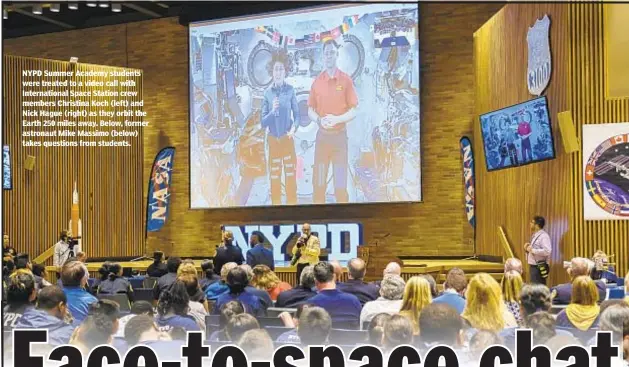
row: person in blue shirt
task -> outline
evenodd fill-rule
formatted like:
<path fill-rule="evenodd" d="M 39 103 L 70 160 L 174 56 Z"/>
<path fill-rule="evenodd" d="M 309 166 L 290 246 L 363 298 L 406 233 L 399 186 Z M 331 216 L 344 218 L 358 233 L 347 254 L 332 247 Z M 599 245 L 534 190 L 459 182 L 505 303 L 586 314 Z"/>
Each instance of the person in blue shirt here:
<path fill-rule="evenodd" d="M 171 332 L 176 328 L 180 328 L 186 331 L 199 331 L 200 328 L 193 317 L 188 315 L 189 309 L 189 297 L 185 283 L 180 280 L 176 280 L 170 287 L 161 293 L 157 308 L 158 314 L 155 320 L 160 330 L 160 331 Z"/>
<path fill-rule="evenodd" d="M 62 289 L 56 286 L 49 286 L 42 289 L 37 296 L 37 308 L 29 308 L 22 316 L 16 324 L 15 328 L 20 329 L 46 329 L 48 332 L 48 343 L 55 346 L 67 344 L 74 330 L 73 326 L 65 322 L 68 307 L 67 298 Z"/>
<path fill-rule="evenodd" d="M 19 270 L 11 275 L 8 282 L 4 287 L 7 293 L 6 297 L 7 305 L 3 310 L 2 314 L 3 336 L 5 340 L 12 338 L 12 331 L 26 312 L 34 307 L 34 303 L 37 296 L 36 281 L 32 274 L 27 270 Z"/>
<path fill-rule="evenodd" d="M 463 312 L 466 302 L 463 296 L 467 287 L 467 280 L 464 271 L 459 268 L 453 268 L 448 272 L 444 286 L 444 292 L 439 296 L 433 299 L 433 303 L 444 303 L 449 305 L 457 311 L 459 315 Z"/>
<path fill-rule="evenodd" d="M 220 281 L 213 283 L 206 288 L 205 293 L 207 299 L 213 301 L 217 300 L 221 295 L 229 292 L 229 288 L 226 282 L 227 280 L 227 276 L 230 270 L 238 266 L 235 262 L 230 262 L 223 265 L 221 272 L 221 277 Z"/>
<path fill-rule="evenodd" d="M 348 273 L 348 279 L 346 282 L 337 284 L 338 289 L 343 292 L 355 295 L 361 303 L 363 307 L 367 302 L 376 300 L 379 295 L 379 287 L 374 284 L 363 282 L 366 272 L 366 264 L 361 258 L 353 258 L 347 263 Z"/>
<path fill-rule="evenodd" d="M 214 273 L 214 263 L 210 260 L 204 260 L 201 264 L 202 276 L 199 280 L 199 285 L 204 292 L 211 284 L 212 284 L 217 282 L 221 280 L 220 276 Z"/>
<path fill-rule="evenodd" d="M 269 150 L 271 193 L 272 205 L 282 205 L 282 167 L 284 170 L 284 178 L 286 197 L 286 204 L 294 206 L 297 202 L 296 177 L 296 157 L 293 136 L 297 129 L 301 118 L 294 88 L 285 82 L 288 66 L 288 55 L 281 51 L 273 54 L 269 66 L 273 79 L 271 86 L 264 93 L 261 115 L 261 124 L 263 129 L 268 129 L 268 135 L 267 139 Z"/>
<path fill-rule="evenodd" d="M 246 258 L 246 263 L 252 268 L 260 264 L 268 266 L 271 270 L 275 271 L 274 257 L 272 251 L 265 248 L 263 244 L 264 242 L 264 236 L 258 231 L 256 231 L 251 234 L 250 239 L 250 243 L 251 249 L 247 251 Z"/>
<path fill-rule="evenodd" d="M 122 268 L 120 264 L 114 263 L 109 264 L 105 263 L 99 272 L 107 273 L 107 278 L 100 283 L 97 289 L 97 294 L 106 294 L 111 295 L 121 293 L 126 294 L 130 302 L 134 301 L 132 286 L 128 280 L 122 276 Z"/>
<path fill-rule="evenodd" d="M 63 290 L 67 298 L 68 309 L 74 320 L 75 325 L 79 324 L 87 317 L 90 305 L 99 300 L 85 290 L 88 280 L 88 274 L 87 269 L 84 264 L 78 261 L 71 261 L 64 264 L 61 271 L 61 278 L 63 286 Z"/>
<path fill-rule="evenodd" d="M 319 293 L 307 301 L 309 303 L 322 308 L 327 311 L 331 318 L 333 323 L 341 322 L 347 324 L 355 324 L 354 327 L 358 328 L 362 306 L 358 298 L 352 294 L 344 293 L 337 289 L 335 280 L 334 269 L 330 263 L 326 262 L 320 262 L 314 266 L 315 285 Z"/>
<path fill-rule="evenodd" d="M 234 300 L 241 302 L 245 308 L 245 312 L 254 316 L 263 316 L 265 311 L 261 303 L 260 298 L 251 293 L 245 291 L 249 281 L 246 271 L 240 267 L 235 267 L 227 274 L 227 284 L 229 288 L 229 292 L 222 295 L 218 298 L 211 313 L 218 316 L 224 304 Z"/>

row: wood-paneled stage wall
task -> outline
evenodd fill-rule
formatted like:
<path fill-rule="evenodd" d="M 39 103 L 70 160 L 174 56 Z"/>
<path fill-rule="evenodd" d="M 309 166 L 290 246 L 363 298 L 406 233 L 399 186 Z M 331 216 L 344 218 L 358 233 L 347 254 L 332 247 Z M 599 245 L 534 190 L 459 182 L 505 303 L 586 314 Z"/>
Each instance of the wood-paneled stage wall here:
<path fill-rule="evenodd" d="M 182 256 L 212 256 L 220 235 L 219 226 L 224 223 L 270 223 L 311 221 L 362 222 L 364 230 L 364 243 L 391 233 L 378 247 L 385 249 L 371 254 L 370 258 L 376 262 L 381 253 L 386 257 L 405 255 L 469 256 L 473 254 L 473 233 L 465 218 L 461 160 L 458 146 L 461 135 L 472 135 L 474 104 L 473 32 L 501 8 L 501 4 L 421 4 L 420 9 L 421 77 L 423 192 L 424 202 L 420 204 L 364 205 L 255 209 L 189 210 L 188 47 L 188 31 L 174 18 L 170 18 L 5 40 L 5 53 L 64 60 L 76 55 L 81 62 L 143 69 L 145 110 L 152 125 L 145 129 L 143 158 L 139 151 L 132 159 L 144 160 L 140 177 L 120 178 L 111 194 L 117 193 L 128 185 L 145 187 L 155 154 L 166 145 L 176 147 L 172 185 L 172 205 L 168 222 L 160 232 L 149 234 L 145 249 L 139 253 L 150 253 L 155 249 Z M 114 255 L 135 252 L 142 246 L 143 230 L 117 221 L 122 217 L 142 221 L 145 200 L 135 197 L 136 204 L 124 211 L 101 213 L 112 236 L 121 236 L 124 231 L 137 231 L 125 251 L 100 250 Z M 38 221 L 9 224 L 9 233 L 22 244 L 26 232 L 57 226 Z M 68 204 L 71 191 L 67 190 L 55 205 L 41 209 L 43 217 L 60 216 L 58 224 L 67 223 L 68 207 L 57 208 Z M 31 244 L 33 250 L 55 242 L 54 231 L 46 229 L 40 242 Z M 250 10 L 234 7 L 217 10 L 215 16 L 235 16 L 224 12 L 246 12 Z M 109 200 L 113 197 L 99 192 L 93 194 L 105 195 L 100 200 Z M 81 197 L 83 203 L 90 199 Z"/>
<path fill-rule="evenodd" d="M 551 19 L 550 36 L 553 68 L 550 84 L 544 93 L 548 98 L 557 159 L 513 169 L 487 172 L 485 162 L 477 160 L 477 202 L 478 224 L 477 242 L 481 253 L 498 255 L 502 253 L 496 226 L 503 226 L 518 256 L 524 257 L 523 244 L 530 239 L 529 222 L 534 215 L 544 215 L 554 246 L 551 284 L 568 278 L 560 263 L 575 256 L 591 257 L 597 248 L 615 255 L 619 274 L 625 274 L 629 265 L 629 221 L 583 221 L 583 186 L 581 152 L 567 154 L 563 147 L 557 117 L 558 112 L 571 110 L 580 140 L 583 124 L 629 122 L 629 100 L 605 100 L 603 4 L 508 4 L 475 33 L 476 115 L 505 107 L 531 99 L 526 85 L 527 55 L 526 30 L 547 13 Z M 477 118 L 474 125 L 474 149 L 477 157 L 482 157 L 483 152 L 479 123 Z"/>
<path fill-rule="evenodd" d="M 142 170 L 143 142 L 142 129 L 135 129 L 141 134 L 137 137 L 113 138 L 117 141 L 129 141 L 131 147 L 23 147 L 22 140 L 31 140 L 43 143 L 64 140 L 69 142 L 107 140 L 112 138 L 80 137 L 22 137 L 23 131 L 90 130 L 83 127 L 23 127 L 23 121 L 29 122 L 48 119 L 43 117 L 23 116 L 23 110 L 40 111 L 38 107 L 21 107 L 24 100 L 33 101 L 41 98 L 22 97 L 22 82 L 41 79 L 34 76 L 23 76 L 22 70 L 77 71 L 120 71 L 125 69 L 85 64 L 72 65 L 68 62 L 22 57 L 5 56 L 4 61 L 3 90 L 4 98 L 3 143 L 10 145 L 12 172 L 12 190 L 3 190 L 3 232 L 9 234 L 13 245 L 19 252 L 27 252 L 34 258 L 53 245 L 58 239 L 60 230 L 67 229 L 71 216 L 74 184 L 76 180 L 79 197 L 79 215 L 82 225 L 82 245 L 85 252 L 95 257 L 136 255 L 143 252 L 142 191 Z M 57 107 L 40 108 L 48 111 L 84 110 L 89 112 L 110 111 L 120 111 L 122 107 L 83 107 L 79 108 L 59 107 L 57 100 L 75 100 L 75 97 L 43 97 L 44 102 L 54 101 Z M 142 99 L 142 77 L 116 77 L 117 81 L 134 80 L 139 96 L 115 98 L 118 100 L 137 101 Z M 77 87 L 70 88 L 75 91 L 101 90 L 118 91 L 128 90 L 129 87 Z M 72 76 L 68 80 L 84 82 L 88 80 L 108 81 L 114 78 Z M 64 91 L 67 87 L 42 87 L 28 87 L 35 91 L 53 90 Z M 35 164 L 32 170 L 26 170 L 24 162 L 29 155 L 35 158 Z M 106 119 L 116 121 L 138 121 L 137 117 L 115 117 Z M 102 97 L 76 98 L 87 102 L 111 99 Z M 81 121 L 99 122 L 102 117 L 80 117 Z M 113 127 L 97 127 L 98 131 L 111 131 Z M 75 118 L 70 117 L 66 120 L 77 122 Z M 52 265 L 52 257 L 46 263 Z M 67 117 L 54 119 L 62 121 Z"/>

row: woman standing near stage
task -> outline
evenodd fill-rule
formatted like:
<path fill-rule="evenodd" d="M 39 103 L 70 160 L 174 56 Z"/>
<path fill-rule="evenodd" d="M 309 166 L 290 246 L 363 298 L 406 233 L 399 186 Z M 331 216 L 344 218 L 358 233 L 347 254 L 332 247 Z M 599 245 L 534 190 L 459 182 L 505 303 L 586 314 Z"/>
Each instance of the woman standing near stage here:
<path fill-rule="evenodd" d="M 282 205 L 281 195 L 282 167 L 284 170 L 284 174 L 286 197 L 286 204 L 293 205 L 297 203 L 296 186 L 296 158 L 293 137 L 299 123 L 299 109 L 294 88 L 285 82 L 286 74 L 288 67 L 288 58 L 286 53 L 281 51 L 273 54 L 269 67 L 273 77 L 272 85 L 265 91 L 262 107 L 261 124 L 263 129 L 268 129 L 268 139 L 272 205 Z"/>

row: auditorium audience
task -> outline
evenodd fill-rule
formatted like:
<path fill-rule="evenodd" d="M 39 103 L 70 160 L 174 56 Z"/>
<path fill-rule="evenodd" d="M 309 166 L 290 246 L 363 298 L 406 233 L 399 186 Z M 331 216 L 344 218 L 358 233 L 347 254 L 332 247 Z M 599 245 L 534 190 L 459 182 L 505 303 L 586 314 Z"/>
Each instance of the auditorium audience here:
<path fill-rule="evenodd" d="M 403 344 L 412 344 L 415 328 L 407 317 L 400 315 L 392 315 L 390 319 L 385 323 L 383 333 L 382 346 L 385 351 L 390 351 L 396 347 Z M 428 284 L 427 280 L 425 284 Z"/>
<path fill-rule="evenodd" d="M 532 329 L 533 341 L 533 345 L 539 345 L 544 344 L 548 340 L 556 335 L 557 335 L 556 326 L 556 321 L 552 314 L 544 311 L 540 311 L 526 317 L 526 328 Z"/>
<path fill-rule="evenodd" d="M 233 244 L 233 233 L 230 231 L 225 231 L 223 234 L 223 241 L 222 245 L 217 248 L 216 253 L 214 259 L 214 264 L 215 268 L 214 270 L 216 274 L 222 274 L 221 270 L 224 264 L 232 262 L 237 263 L 235 264 L 240 265 L 244 263 L 244 259 L 241 248 Z"/>
<path fill-rule="evenodd" d="M 263 244 L 264 240 L 263 235 L 257 231 L 252 233 L 250 237 L 250 241 L 251 249 L 248 250 L 246 254 L 246 263 L 253 268 L 258 265 L 265 265 L 273 271 L 275 270 L 275 264 L 274 260 L 273 251 L 265 248 Z"/>
<path fill-rule="evenodd" d="M 293 308 L 307 301 L 317 294 L 313 289 L 315 287 L 314 270 L 313 266 L 309 265 L 304 268 L 301 273 L 299 286 L 289 290 L 279 293 L 275 305 L 277 307 Z"/>
<path fill-rule="evenodd" d="M 562 335 L 558 334 L 550 339 L 544 344 L 550 351 L 552 355 L 556 355 L 562 349 L 568 346 L 582 346 L 582 342 L 578 339 L 571 335 Z M 585 365 L 588 365 L 587 361 L 585 361 Z"/>
<path fill-rule="evenodd" d="M 297 329 L 299 325 L 299 320 L 304 310 L 309 307 L 315 307 L 310 304 L 300 304 L 297 308 L 294 317 L 287 312 L 282 312 L 278 317 L 283 320 L 284 326 L 291 329 L 279 335 L 276 341 L 280 343 L 289 343 L 300 344 L 300 340 L 297 333 Z"/>
<path fill-rule="evenodd" d="M 626 276 L 624 282 L 626 298 L 625 296 L 625 301 L 628 305 L 629 303 L 629 271 Z"/>
<path fill-rule="evenodd" d="M 502 296 L 501 288 L 497 281 L 491 276 L 485 273 L 478 273 L 473 276 L 470 281 L 466 293 L 466 307 L 461 315 L 468 324 L 473 328 L 479 330 L 488 330 L 497 333 L 507 327 L 512 327 L 517 326 L 517 322 L 511 313 L 507 309 L 503 301 Z"/>
<path fill-rule="evenodd" d="M 445 291 L 439 296 L 433 299 L 433 303 L 444 303 L 454 308 L 460 315 L 464 310 L 466 301 L 463 296 L 467 287 L 467 280 L 464 271 L 459 268 L 452 268 L 447 275 L 443 286 Z"/>
<path fill-rule="evenodd" d="M 7 304 L 2 312 L 3 328 L 2 327 L 4 339 L 11 337 L 12 331 L 16 326 L 25 313 L 34 307 L 34 303 L 37 297 L 37 292 L 35 279 L 30 272 L 23 270 L 19 270 L 11 275 L 7 288 Z"/>
<path fill-rule="evenodd" d="M 267 361 L 271 361 L 273 357 L 274 346 L 273 341 L 266 330 L 260 329 L 255 329 L 244 332 L 238 341 L 237 345 L 246 352 L 249 360 L 258 361 L 258 360 Z"/>
<path fill-rule="evenodd" d="M 118 326 L 119 310 L 118 304 L 112 301 L 106 300 L 100 300 L 89 305 L 88 313 L 85 319 L 78 328 L 76 328 L 70 339 L 69 344 L 74 346 L 80 350 L 84 356 L 89 354 L 92 349 L 100 345 L 111 344 L 113 340 L 113 336 L 117 331 Z"/>
<path fill-rule="evenodd" d="M 155 301 L 160 299 L 160 294 L 170 287 L 177 279 L 177 273 L 178 269 L 182 262 L 182 260 L 178 257 L 170 257 L 167 261 L 167 267 L 168 273 L 167 273 L 159 278 L 154 288 L 154 297 Z"/>
<path fill-rule="evenodd" d="M 419 319 L 422 309 L 432 302 L 432 296 L 429 282 L 425 277 L 417 276 L 413 276 L 408 281 L 405 287 L 402 304 L 399 314 L 407 318 L 411 323 L 415 335 L 418 335 L 420 331 L 419 326 Z"/>
<path fill-rule="evenodd" d="M 189 298 L 188 307 L 189 305 L 188 315 L 193 317 L 201 330 L 205 330 L 206 323 L 205 322 L 205 316 L 208 315 L 208 306 L 204 295 L 199 288 L 197 278 L 190 274 L 184 274 L 178 277 L 178 281 L 184 282 Z"/>
<path fill-rule="evenodd" d="M 46 280 L 46 276 L 45 267 L 43 264 L 39 264 L 33 263 L 32 266 L 32 273 L 34 276 L 37 288 L 38 289 L 44 289 L 42 288 L 52 285 Z"/>
<path fill-rule="evenodd" d="M 254 316 L 263 316 L 266 312 L 261 303 L 260 298 L 251 293 L 244 291 L 248 284 L 248 279 L 246 271 L 240 267 L 234 267 L 227 275 L 227 285 L 229 288 L 229 292 L 225 293 L 218 297 L 211 313 L 218 315 L 223 305 L 232 300 L 236 300 L 242 303 L 245 309 L 245 312 Z"/>
<path fill-rule="evenodd" d="M 462 354 L 464 346 L 463 335 L 463 322 L 457 310 L 448 304 L 444 303 L 432 303 L 424 308 L 421 313 L 419 320 L 419 328 L 421 332 L 419 340 L 419 346 L 421 351 L 426 352 L 435 345 L 442 344 L 449 345 L 455 350 L 457 354 Z"/>
<path fill-rule="evenodd" d="M 585 331 L 598 326 L 598 321 L 600 310 L 600 306 L 598 305 L 599 295 L 595 282 L 588 276 L 578 276 L 573 280 L 571 296 L 571 302 L 566 308 L 557 314 L 557 325 L 562 327 L 575 328 L 582 331 Z"/>
<path fill-rule="evenodd" d="M 396 314 L 400 311 L 403 302 L 402 300 L 405 288 L 405 282 L 399 275 L 388 275 L 382 280 L 379 291 L 380 297 L 373 301 L 367 302 L 362 308 L 360 316 L 360 321 L 361 327 L 365 322 L 370 322 L 372 318 L 381 313 L 386 313 L 391 315 Z"/>
<path fill-rule="evenodd" d="M 226 334 L 226 328 L 227 324 L 232 317 L 239 314 L 245 313 L 245 309 L 241 302 L 237 301 L 229 301 L 221 308 L 220 312 L 219 325 L 219 329 L 214 331 L 210 336 L 209 339 L 210 342 L 229 341 L 229 340 Z"/>
<path fill-rule="evenodd" d="M 225 332 L 228 339 L 233 342 L 238 342 L 243 334 L 249 330 L 260 329 L 260 326 L 256 318 L 250 314 L 246 313 L 242 313 L 231 317 L 226 326 Z"/>
<path fill-rule="evenodd" d="M 333 272 L 335 276 L 335 281 L 337 284 L 341 282 L 342 277 L 343 273 L 343 269 L 339 261 L 335 260 L 329 261 L 333 268 Z"/>
<path fill-rule="evenodd" d="M 368 340 L 369 344 L 380 347 L 382 347 L 383 336 L 384 332 L 384 325 L 391 319 L 392 315 L 387 313 L 379 313 L 372 318 L 367 328 L 368 336 Z"/>
<path fill-rule="evenodd" d="M 510 258 L 506 260 L 504 267 L 504 272 L 505 274 L 511 271 L 515 271 L 519 273 L 521 276 L 523 273 L 523 268 L 522 263 L 519 259 L 515 258 Z"/>
<path fill-rule="evenodd" d="M 221 277 L 214 273 L 214 266 L 212 261 L 208 260 L 204 260 L 201 264 L 202 276 L 199 280 L 199 285 L 204 292 L 205 292 L 208 287 L 212 284 L 216 282 L 220 281 Z"/>
<path fill-rule="evenodd" d="M 163 262 L 163 258 L 164 254 L 160 251 L 155 251 L 153 254 L 153 263 L 150 264 L 147 269 L 147 276 L 152 277 L 158 278 L 168 273 L 167 265 Z"/>
<path fill-rule="evenodd" d="M 437 285 L 435 280 L 433 276 L 428 274 L 423 274 L 419 276 L 427 280 L 430 286 L 431 297 L 434 299 L 435 298 L 439 296 L 439 293 L 437 289 Z"/>
<path fill-rule="evenodd" d="M 67 298 L 68 309 L 74 320 L 75 325 L 81 323 L 87 317 L 90 304 L 98 301 L 96 297 L 87 292 L 85 288 L 88 282 L 88 273 L 84 264 L 78 261 L 68 261 L 62 266 L 61 275 L 61 279 L 63 286 L 63 290 Z"/>
<path fill-rule="evenodd" d="M 619 303 L 608 303 L 609 306 L 603 308 L 602 304 L 599 323 L 599 331 L 608 331 L 612 333 L 612 344 L 622 346 L 623 330 L 623 321 L 629 319 L 629 306 L 622 302 Z M 593 336 L 587 343 L 587 345 L 596 345 L 596 336 Z"/>
<path fill-rule="evenodd" d="M 359 300 L 363 307 L 367 302 L 376 300 L 379 295 L 379 291 L 378 286 L 363 281 L 367 270 L 365 262 L 359 258 L 353 258 L 347 263 L 348 273 L 348 280 L 337 284 L 337 288 L 342 292 L 355 295 Z"/>
<path fill-rule="evenodd" d="M 333 323 L 349 323 L 354 324 L 357 328 L 360 320 L 361 306 L 360 302 L 356 296 L 339 291 L 336 287 L 334 269 L 330 263 L 324 262 L 319 262 L 314 267 L 315 285 L 319 293 L 308 300 L 308 302 L 327 311 Z"/>
<path fill-rule="evenodd" d="M 299 322 L 297 332 L 300 342 L 302 346 L 317 345 L 322 345 L 327 342 L 332 326 L 333 321 L 328 312 L 324 309 L 320 307 L 307 307 L 302 312 L 299 318 Z M 329 272 L 334 273 L 330 266 Z M 316 267 L 321 263 L 314 266 Z M 317 271 L 315 268 L 315 274 Z"/>
<path fill-rule="evenodd" d="M 629 318 L 625 318 L 623 321 L 623 334 L 622 332 L 623 341 L 622 348 L 624 353 L 625 367 L 629 366 Z"/>
<path fill-rule="evenodd" d="M 108 264 L 107 268 L 103 269 L 107 264 L 107 263 L 98 271 L 102 274 L 107 272 L 107 278 L 101 281 L 97 289 L 97 294 L 103 294 L 110 295 L 122 293 L 127 295 L 130 302 L 134 301 L 133 289 L 130 283 L 126 278 L 122 277 L 122 272 L 123 270 L 120 264 L 114 263 Z"/>
<path fill-rule="evenodd" d="M 179 277 L 185 275 L 191 275 L 195 277 L 196 278 L 198 278 L 198 273 L 195 265 L 193 261 L 194 260 L 187 259 L 183 260 L 177 271 L 177 277 Z"/>
<path fill-rule="evenodd" d="M 218 299 L 222 294 L 229 292 L 229 288 L 226 282 L 229 271 L 237 267 L 238 265 L 232 262 L 233 263 L 225 263 L 221 271 L 221 280 L 212 284 L 206 288 L 205 293 L 207 299 L 214 301 Z"/>
<path fill-rule="evenodd" d="M 245 291 L 254 295 L 259 298 L 262 306 L 265 311 L 269 307 L 273 307 L 273 302 L 270 297 L 269 293 L 264 290 L 258 289 L 251 285 L 251 282 L 254 276 L 253 270 L 248 264 L 243 264 L 238 266 L 245 271 L 247 275 L 248 284 L 249 283 L 245 289 Z"/>
<path fill-rule="evenodd" d="M 478 330 L 473 336 L 470 340 L 469 345 L 469 350 L 471 357 L 476 359 L 480 359 L 480 357 L 487 348 L 493 345 L 498 345 L 502 344 L 502 340 L 498 334 L 493 331 L 489 330 Z"/>
<path fill-rule="evenodd" d="M 569 267 L 566 269 L 571 281 L 568 283 L 560 284 L 550 289 L 553 295 L 553 303 L 566 305 L 570 303 L 573 290 L 573 281 L 580 276 L 590 276 L 592 270 L 591 267 L 591 263 L 588 259 L 576 257 L 572 259 Z M 604 300 L 606 297 L 606 284 L 602 281 L 592 281 L 597 289 L 599 300 Z"/>
<path fill-rule="evenodd" d="M 14 324 L 16 329 L 44 329 L 48 331 L 48 343 L 55 346 L 67 344 L 75 328 L 65 321 L 67 310 L 67 298 L 62 289 L 56 286 L 48 286 L 40 291 L 37 296 L 37 308 L 29 307 L 25 310 L 21 318 Z M 5 328 L 8 326 L 4 324 Z"/>
<path fill-rule="evenodd" d="M 175 340 L 167 333 L 159 331 L 153 319 L 147 315 L 140 315 L 132 318 L 128 323 L 125 334 L 125 339 L 129 347 L 137 345 L 142 345 L 150 347 L 156 354 L 159 361 L 181 360 L 181 348 L 186 345 L 185 340 Z"/>
<path fill-rule="evenodd" d="M 161 331 L 170 332 L 175 328 L 180 328 L 184 330 L 195 331 L 201 330 L 193 317 L 188 315 L 189 309 L 189 297 L 185 283 L 177 279 L 170 287 L 160 293 L 160 298 L 157 307 L 158 314 L 156 318 L 156 323 Z"/>
<path fill-rule="evenodd" d="M 383 279 L 388 275 L 396 275 L 401 276 L 402 270 L 401 265 L 396 262 L 392 262 L 388 263 L 383 271 Z M 381 280 L 380 280 L 373 282 L 373 283 L 379 287 L 381 282 Z"/>
<path fill-rule="evenodd" d="M 197 302 L 203 305 L 207 312 L 206 296 L 199 286 L 198 279 L 198 273 L 195 266 L 189 263 L 182 263 L 177 272 L 177 279 L 185 278 L 189 280 L 190 283 L 185 283 L 189 288 L 188 290 L 191 301 Z M 194 282 L 194 284 L 191 283 Z"/>
<path fill-rule="evenodd" d="M 522 325 L 522 319 L 520 313 L 520 306 L 519 299 L 523 284 L 521 274 L 516 271 L 510 271 L 505 273 L 501 282 L 502 294 L 506 308 L 515 318 L 519 326 Z"/>
<path fill-rule="evenodd" d="M 259 264 L 253 267 L 253 277 L 251 280 L 251 285 L 258 289 L 265 291 L 268 293 L 272 301 L 275 301 L 280 293 L 293 288 L 291 285 L 285 282 L 280 281 L 276 274 L 266 265 Z"/>
<path fill-rule="evenodd" d="M 131 307 L 130 314 L 120 318 L 118 324 L 118 330 L 114 337 L 121 338 L 125 338 L 125 332 L 126 324 L 134 317 L 140 315 L 145 315 L 150 317 L 153 323 L 154 311 L 152 304 L 147 301 L 139 300 L 141 301 L 135 301 Z"/>

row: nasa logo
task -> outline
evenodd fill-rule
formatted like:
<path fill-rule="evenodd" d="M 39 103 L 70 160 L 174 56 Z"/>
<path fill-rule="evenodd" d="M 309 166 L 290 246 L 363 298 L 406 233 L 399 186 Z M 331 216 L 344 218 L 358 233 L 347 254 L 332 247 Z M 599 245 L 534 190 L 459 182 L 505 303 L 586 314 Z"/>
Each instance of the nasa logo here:
<path fill-rule="evenodd" d="M 593 201 L 600 207 L 607 212 L 620 217 L 629 217 L 629 134 L 621 134 L 612 137 L 599 144 L 598 146 L 590 156 L 587 162 L 584 174 L 586 188 Z"/>

